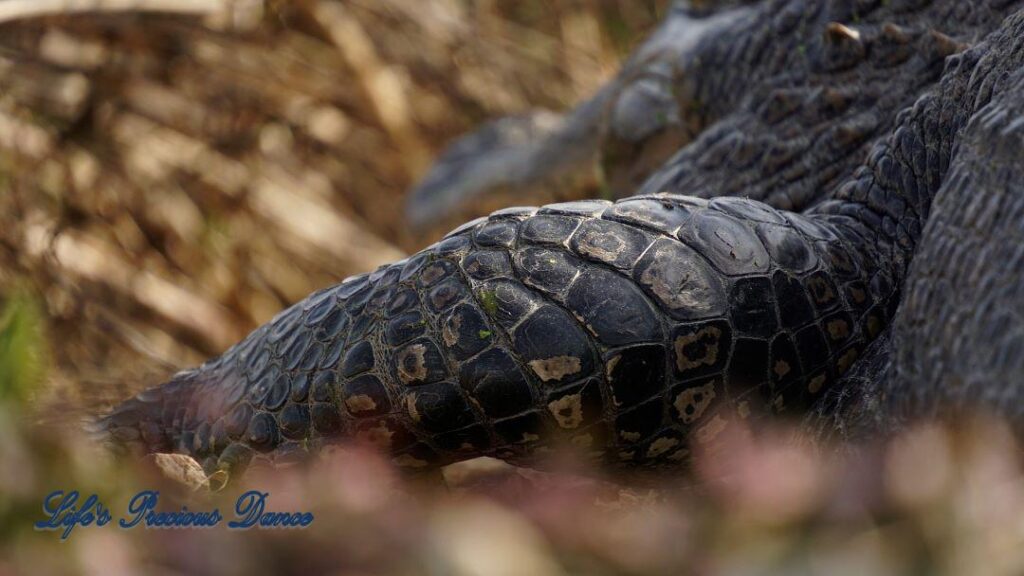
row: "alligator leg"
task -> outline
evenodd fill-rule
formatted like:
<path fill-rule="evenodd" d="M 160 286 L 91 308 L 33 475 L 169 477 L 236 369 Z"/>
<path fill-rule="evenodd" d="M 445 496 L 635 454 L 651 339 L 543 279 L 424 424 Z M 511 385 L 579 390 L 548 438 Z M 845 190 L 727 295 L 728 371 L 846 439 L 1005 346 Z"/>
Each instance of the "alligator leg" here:
<path fill-rule="evenodd" d="M 400 465 L 423 468 L 485 453 L 520 462 L 560 437 L 611 463 L 667 467 L 685 461 L 693 443 L 712 443 L 731 420 L 806 406 L 841 376 L 894 314 L 905 276 L 935 195 L 943 183 L 961 131 L 975 112 L 1008 87 L 1007 79 L 1024 61 L 1024 15 L 1021 11 L 976 47 L 949 59 L 940 85 L 898 116 L 897 127 L 827 202 L 800 216 L 753 201 L 722 197 L 709 201 L 672 194 L 505 210 L 465 225 L 416 256 L 317 293 L 284 312 L 217 359 L 126 402 L 101 422 L 114 439 L 150 450 L 174 450 L 193 454 L 209 468 L 242 466 L 255 457 L 281 461 L 335 441 L 358 438 L 378 443 Z"/>

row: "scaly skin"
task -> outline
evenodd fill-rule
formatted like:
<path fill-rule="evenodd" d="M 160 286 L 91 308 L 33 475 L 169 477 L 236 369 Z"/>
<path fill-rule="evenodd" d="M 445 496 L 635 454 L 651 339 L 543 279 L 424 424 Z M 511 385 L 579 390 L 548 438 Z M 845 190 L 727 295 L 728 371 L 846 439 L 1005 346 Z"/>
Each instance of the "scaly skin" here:
<path fill-rule="evenodd" d="M 586 181 L 597 163 L 609 192 L 617 199 L 641 192 L 669 192 L 706 197 L 734 195 L 762 200 L 777 208 L 799 211 L 829 198 L 836 185 L 847 179 L 873 145 L 892 131 L 896 115 L 937 82 L 946 56 L 976 43 L 1023 3 L 1019 1 L 902 0 L 884 1 L 763 0 L 759 2 L 717 3 L 712 15 L 701 14 L 678 1 L 661 26 L 638 49 L 612 81 L 559 122 L 549 122 L 552 131 L 524 136 L 523 120 L 506 119 L 463 138 L 442 155 L 422 184 L 412 193 L 409 216 L 415 221 L 432 221 L 475 197 L 498 193 L 513 194 L 524 204 L 544 190 L 565 188 L 565 182 Z"/>
<path fill-rule="evenodd" d="M 596 201 L 501 211 L 466 225 L 414 257 L 315 294 L 287 310 L 219 358 L 126 402 L 103 421 L 115 440 L 151 451 L 179 451 L 195 455 L 208 469 L 237 468 L 257 457 L 280 463 L 335 441 L 362 438 L 377 443 L 401 465 L 420 468 L 485 454 L 522 462 L 563 438 L 610 463 L 659 467 L 684 463 L 694 444 L 713 443 L 730 420 L 807 407 L 829 389 L 891 320 L 933 200 L 944 181 L 963 126 L 1006 85 L 1008 73 L 1021 67 L 1024 17 L 1021 12 L 970 51 L 949 58 L 941 82 L 895 119 L 895 128 L 825 202 L 800 215 L 748 200 L 718 198 L 710 201 L 669 193 L 636 197 L 612 204 Z"/>

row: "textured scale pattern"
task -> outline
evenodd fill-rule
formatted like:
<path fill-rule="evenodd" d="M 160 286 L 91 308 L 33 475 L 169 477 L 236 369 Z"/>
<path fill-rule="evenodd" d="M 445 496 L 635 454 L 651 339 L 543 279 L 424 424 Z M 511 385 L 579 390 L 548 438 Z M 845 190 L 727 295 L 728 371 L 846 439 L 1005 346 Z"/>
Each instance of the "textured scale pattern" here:
<path fill-rule="evenodd" d="M 218 373 L 220 403 L 185 402 L 165 440 L 171 448 L 222 460 L 263 455 L 274 460 L 291 457 L 333 438 L 364 438 L 395 454 L 396 462 L 416 468 L 484 453 L 519 461 L 559 438 L 585 448 L 607 461 L 672 465 L 686 460 L 691 441 L 712 442 L 730 419 L 806 407 L 851 367 L 864 345 L 884 327 L 893 285 L 868 272 L 876 254 L 846 241 L 826 224 L 742 199 L 724 198 L 709 201 L 668 194 L 612 202 L 590 201 L 504 211 L 461 228 L 435 246 L 407 260 L 314 294 L 281 314 L 200 372 Z"/>
<path fill-rule="evenodd" d="M 696 445 L 713 445 L 730 423 L 784 412 L 797 416 L 829 407 L 868 422 L 895 404 L 927 405 L 923 398 L 966 397 L 974 381 L 938 359 L 985 355 L 993 378 L 1020 376 L 1019 308 L 993 310 L 994 302 L 1016 301 L 1016 266 L 999 273 L 978 269 L 973 277 L 944 266 L 947 257 L 962 263 L 978 250 L 1014 264 L 1020 260 L 1019 244 L 991 240 L 986 225 L 1005 239 L 1019 237 L 1019 120 L 1008 120 L 1019 105 L 1024 65 L 1024 12 L 1013 13 L 1005 1 L 988 3 L 964 22 L 996 22 L 996 8 L 1013 15 L 982 41 L 945 58 L 940 81 L 892 118 L 892 125 L 818 204 L 798 215 L 749 199 L 719 197 L 710 200 L 668 192 L 641 195 L 616 202 L 588 201 L 504 210 L 466 224 L 420 254 L 316 293 L 288 309 L 217 359 L 127 401 L 102 421 L 115 441 L 149 450 L 192 453 L 209 469 L 242 467 L 254 461 L 289 462 L 333 442 L 361 439 L 387 450 L 398 465 L 418 469 L 485 454 L 523 463 L 564 442 L 610 465 L 673 467 L 685 464 Z M 954 10 L 948 2 L 891 2 L 886 10 Z M 965 327 L 956 338 L 927 326 L 932 315 L 955 320 Z M 972 320 L 968 292 L 992 304 Z M 805 2 L 770 3 L 780 17 Z M 990 386 L 991 395 L 1012 397 L 1011 385 Z M 955 284 L 961 297 L 952 304 L 941 298 Z M 850 3 L 826 2 L 818 10 L 835 10 Z M 824 24 L 825 35 L 849 33 Z M 946 394 L 934 389 L 951 378 Z"/>
<path fill-rule="evenodd" d="M 688 61 L 678 65 L 674 91 L 683 108 L 679 113 L 689 131 L 704 129 L 692 144 L 682 149 L 644 183 L 640 192 L 669 191 L 707 197 L 734 195 L 761 200 L 781 209 L 801 210 L 827 199 L 831 191 L 862 163 L 864 155 L 894 128 L 896 113 L 912 104 L 943 72 L 945 59 L 993 30 L 1018 2 L 880 1 L 799 2 L 771 1 L 738 26 L 731 43 L 708 37 Z"/>

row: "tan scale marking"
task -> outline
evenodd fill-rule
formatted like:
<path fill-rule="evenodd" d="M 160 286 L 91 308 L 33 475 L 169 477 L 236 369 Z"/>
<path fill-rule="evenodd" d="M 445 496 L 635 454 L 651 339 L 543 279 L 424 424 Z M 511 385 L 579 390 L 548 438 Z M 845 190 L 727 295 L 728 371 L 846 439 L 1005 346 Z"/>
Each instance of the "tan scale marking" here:
<path fill-rule="evenodd" d="M 852 288 L 851 291 L 851 295 L 853 299 L 856 303 L 860 304 L 866 301 L 866 293 L 862 289 L 858 288 Z"/>
<path fill-rule="evenodd" d="M 720 415 L 715 415 L 712 420 L 697 430 L 696 434 L 699 442 L 705 444 L 714 440 L 727 427 L 727 423 Z"/>
<path fill-rule="evenodd" d="M 457 314 L 450 317 L 450 321 L 444 323 L 442 330 L 442 338 L 445 344 L 450 347 L 454 346 L 458 340 L 458 333 L 461 328 L 462 316 Z"/>
<path fill-rule="evenodd" d="M 867 324 L 869 335 L 874 339 L 881 331 L 881 321 L 875 316 L 870 316 L 868 319 Z"/>
<path fill-rule="evenodd" d="M 416 458 L 408 454 L 404 454 L 391 460 L 398 467 L 417 468 L 422 468 L 428 466 L 429 462 Z"/>
<path fill-rule="evenodd" d="M 382 450 L 389 450 L 391 447 L 391 442 L 394 432 L 388 428 L 387 423 L 380 423 L 379 425 L 368 429 L 358 434 L 359 438 L 372 444 Z"/>
<path fill-rule="evenodd" d="M 808 390 L 811 394 L 815 394 L 819 392 L 825 384 L 826 380 L 826 375 L 822 374 L 810 380 L 808 386 Z"/>
<path fill-rule="evenodd" d="M 742 401 L 738 406 L 738 413 L 741 419 L 746 419 L 750 417 L 751 411 L 750 404 L 746 401 Z"/>
<path fill-rule="evenodd" d="M 834 320 L 828 323 L 827 328 L 829 333 L 833 340 L 841 340 L 847 338 L 850 333 L 848 323 L 844 320 L 838 319 L 840 320 Z"/>
<path fill-rule="evenodd" d="M 427 375 L 427 370 L 425 360 L 426 346 L 422 344 L 416 344 L 405 348 L 399 352 L 397 357 L 398 369 L 398 375 L 404 384 L 408 384 L 425 379 Z M 410 358 L 412 362 L 411 367 L 409 363 Z"/>
<path fill-rule="evenodd" d="M 637 432 L 625 431 L 620 431 L 619 435 L 623 439 L 630 442 L 635 442 L 641 440 L 641 434 Z"/>
<path fill-rule="evenodd" d="M 710 405 L 716 396 L 714 388 L 716 381 L 711 381 L 703 386 L 690 388 L 684 390 L 678 394 L 673 404 L 682 422 L 687 424 L 691 423 L 700 418 Z M 686 412 L 688 407 L 692 408 L 691 412 Z"/>
<path fill-rule="evenodd" d="M 421 278 L 425 284 L 431 284 L 442 276 L 444 272 L 443 266 L 437 265 L 431 265 L 424 269 L 421 274 Z"/>
<path fill-rule="evenodd" d="M 683 448 L 676 451 L 669 456 L 668 455 L 668 459 L 676 462 L 680 462 L 685 461 L 690 454 L 689 450 Z"/>
<path fill-rule="evenodd" d="M 581 394 L 578 393 L 565 396 L 549 403 L 548 408 L 560 426 L 565 429 L 576 429 L 583 421 Z"/>
<path fill-rule="evenodd" d="M 634 459 L 636 453 L 633 449 L 629 451 L 622 451 L 618 452 L 618 458 L 622 461 L 630 461 Z"/>
<path fill-rule="evenodd" d="M 774 366 L 773 370 L 778 378 L 781 379 L 791 372 L 791 367 L 788 362 L 782 360 L 778 360 Z"/>
<path fill-rule="evenodd" d="M 406 396 L 405 401 L 406 407 L 411 419 L 416 423 L 418 423 L 421 421 L 421 417 L 416 406 L 416 394 L 410 394 Z"/>
<path fill-rule="evenodd" d="M 679 371 L 684 372 L 704 365 L 711 366 L 717 362 L 719 349 L 719 340 L 721 336 L 721 330 L 714 326 L 708 326 L 694 333 L 677 337 L 675 341 L 676 363 Z M 715 341 L 706 345 L 706 352 L 702 358 L 692 359 L 685 354 L 684 348 L 709 336 Z"/>
<path fill-rule="evenodd" d="M 540 440 L 540 436 L 535 434 L 524 432 L 522 438 L 519 443 L 525 443 L 534 442 Z"/>
<path fill-rule="evenodd" d="M 780 394 L 781 395 L 776 396 L 773 402 L 774 409 L 778 412 L 782 412 L 785 407 L 784 397 Z"/>
<path fill-rule="evenodd" d="M 827 282 L 820 278 L 814 278 L 809 281 L 809 285 L 817 304 L 826 304 L 832 301 L 836 297 L 831 287 Z"/>
<path fill-rule="evenodd" d="M 837 360 L 837 365 L 840 375 L 848 371 L 856 360 L 858 356 L 858 351 L 855 349 L 850 349 L 842 356 Z"/>
<path fill-rule="evenodd" d="M 361 412 L 372 411 L 377 408 L 376 402 L 369 395 L 359 394 L 346 398 L 345 403 L 350 413 L 356 413 Z"/>
<path fill-rule="evenodd" d="M 678 446 L 679 444 L 679 440 L 675 438 L 667 438 L 663 437 L 655 440 L 648 448 L 647 455 L 650 459 L 656 457 Z"/>
<path fill-rule="evenodd" d="M 680 286 L 673 286 L 664 276 L 660 267 L 656 265 L 646 268 L 641 275 L 640 282 L 650 288 L 657 298 L 675 310 L 684 309 L 702 310 L 707 308 L 709 299 L 707 286 L 692 281 Z"/>
<path fill-rule="evenodd" d="M 581 369 L 581 362 L 579 358 L 568 356 L 557 356 L 553 358 L 533 360 L 527 363 L 542 381 L 559 380 L 568 375 L 578 373 Z"/>
<path fill-rule="evenodd" d="M 614 262 L 624 249 L 626 245 L 625 241 L 612 233 L 599 234 L 591 233 L 583 233 L 578 246 L 579 251 L 583 254 L 597 259 L 607 263 Z M 618 244 L 612 249 L 607 249 L 599 245 L 598 242 L 613 240 Z"/>
<path fill-rule="evenodd" d="M 617 365 L 621 360 L 621 355 L 617 355 L 608 360 L 606 367 L 606 374 L 609 380 L 611 379 L 611 376 L 614 370 Z"/>
<path fill-rule="evenodd" d="M 590 448 L 593 444 L 593 436 L 589 433 L 579 435 L 575 436 L 571 439 L 571 445 L 581 448 Z"/>

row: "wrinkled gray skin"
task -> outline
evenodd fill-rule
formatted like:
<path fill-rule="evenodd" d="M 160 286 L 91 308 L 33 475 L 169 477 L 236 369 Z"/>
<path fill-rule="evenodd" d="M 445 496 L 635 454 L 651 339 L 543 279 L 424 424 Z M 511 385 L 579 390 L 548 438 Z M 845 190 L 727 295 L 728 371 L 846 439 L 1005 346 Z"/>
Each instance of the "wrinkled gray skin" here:
<path fill-rule="evenodd" d="M 115 443 L 147 451 L 177 451 L 194 455 L 209 469 L 245 467 L 254 460 L 281 463 L 353 437 L 378 444 L 402 467 L 425 468 L 483 454 L 526 463 L 560 441 L 575 444 L 614 468 L 670 468 L 685 464 L 694 445 L 712 445 L 736 419 L 755 425 L 776 414 L 796 415 L 821 434 L 847 439 L 882 433 L 909 419 L 986 406 L 1019 420 L 1024 369 L 1024 204 L 1020 156 L 1024 142 L 1024 1 L 776 0 L 721 12 L 694 36 L 668 22 L 612 86 L 608 102 L 645 86 L 622 81 L 654 46 L 679 38 L 676 51 L 655 50 L 676 107 L 654 106 L 664 123 L 649 128 L 636 107 L 621 113 L 621 122 L 597 129 L 604 150 L 613 145 L 642 164 L 650 141 L 670 137 L 687 143 L 650 176 L 637 195 L 614 203 L 595 201 L 503 210 L 454 230 L 445 240 L 408 259 L 316 293 L 286 311 L 216 359 L 125 402 L 100 423 Z M 435 183 L 480 180 L 473 145 L 466 144 L 453 171 L 443 157 Z M 494 167 L 496 135 L 484 133 L 483 165 Z"/>

